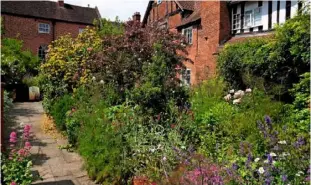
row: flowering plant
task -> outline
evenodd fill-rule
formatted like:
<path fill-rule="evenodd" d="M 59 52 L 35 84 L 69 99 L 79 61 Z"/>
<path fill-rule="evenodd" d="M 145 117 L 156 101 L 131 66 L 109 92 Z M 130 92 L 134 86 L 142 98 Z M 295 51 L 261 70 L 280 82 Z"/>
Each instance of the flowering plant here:
<path fill-rule="evenodd" d="M 7 155 L 2 156 L 3 160 L 1 161 L 3 162 L 1 167 L 2 171 L 4 184 L 17 185 L 15 184 L 26 185 L 30 184 L 33 180 L 33 175 L 31 174 L 31 170 L 32 162 L 30 159 L 30 153 L 31 145 L 29 141 L 30 133 L 30 125 L 25 125 L 24 128 L 23 132 L 22 141 L 19 143 L 17 139 L 17 134 L 16 132 L 12 132 L 11 131 L 9 143 L 10 141 L 10 146 L 9 151 Z"/>

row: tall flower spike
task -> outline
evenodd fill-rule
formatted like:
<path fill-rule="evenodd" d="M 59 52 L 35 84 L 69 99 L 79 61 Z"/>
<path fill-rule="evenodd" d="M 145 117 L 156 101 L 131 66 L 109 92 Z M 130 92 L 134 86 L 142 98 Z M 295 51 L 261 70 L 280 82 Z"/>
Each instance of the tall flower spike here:
<path fill-rule="evenodd" d="M 16 132 L 11 132 L 10 137 L 10 141 L 9 139 L 10 143 L 16 143 L 17 141 L 17 136 Z"/>

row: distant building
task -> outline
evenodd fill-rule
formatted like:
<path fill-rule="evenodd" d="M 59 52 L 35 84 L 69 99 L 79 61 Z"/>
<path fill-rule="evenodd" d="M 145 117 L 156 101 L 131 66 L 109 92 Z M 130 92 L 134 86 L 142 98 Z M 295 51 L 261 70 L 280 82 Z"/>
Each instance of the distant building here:
<path fill-rule="evenodd" d="M 1 13 L 4 29 L 4 33 L 2 36 L 5 38 L 17 38 L 24 41 L 24 48 L 30 49 L 34 54 L 38 55 L 41 59 L 45 59 L 45 51 L 50 43 L 61 36 L 69 33 L 75 38 L 87 26 L 93 26 L 93 20 L 101 18 L 97 8 L 83 7 L 67 4 L 60 0 L 58 2 L 48 1 L 1 1 Z"/>
<path fill-rule="evenodd" d="M 216 69 L 216 60 L 218 52 L 225 43 L 234 42 L 245 39 L 246 37 L 261 36 L 269 35 L 273 29 L 274 25 L 284 23 L 286 19 L 291 18 L 297 14 L 297 10 L 303 5 L 297 1 L 173 1 L 151 0 L 148 5 L 142 23 L 144 25 L 155 25 L 173 31 L 178 31 L 185 36 L 190 45 L 188 49 L 189 57 L 194 63 L 184 62 L 187 69 L 180 77 L 187 84 L 194 84 L 211 76 L 215 75 Z"/>

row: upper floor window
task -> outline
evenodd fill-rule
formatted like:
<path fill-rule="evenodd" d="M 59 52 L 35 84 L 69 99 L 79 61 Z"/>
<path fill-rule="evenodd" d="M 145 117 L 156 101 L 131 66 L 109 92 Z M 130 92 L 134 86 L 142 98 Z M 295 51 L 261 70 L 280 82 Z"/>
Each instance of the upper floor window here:
<path fill-rule="evenodd" d="M 38 50 L 38 56 L 41 60 L 45 60 L 47 48 L 47 45 L 40 45 L 39 49 Z"/>
<path fill-rule="evenodd" d="M 41 33 L 50 33 L 50 25 L 46 23 L 39 23 L 38 28 L 38 32 Z"/>
<path fill-rule="evenodd" d="M 163 3 L 162 2 L 162 0 L 157 0 L 157 4 Z"/>
<path fill-rule="evenodd" d="M 84 30 L 84 28 L 79 28 L 79 33 L 82 33 Z"/>
<path fill-rule="evenodd" d="M 240 18 L 241 20 L 240 14 L 235 14 L 233 15 L 232 28 L 233 30 L 240 29 Z"/>
<path fill-rule="evenodd" d="M 249 27 L 258 26 L 262 24 L 261 22 L 262 18 L 261 7 L 257 7 L 257 8 L 251 10 L 245 11 L 244 18 L 244 25 L 245 27 Z"/>
<path fill-rule="evenodd" d="M 192 44 L 192 38 L 193 36 L 192 31 L 192 27 L 187 27 L 189 28 L 185 28 L 182 30 L 182 34 L 186 37 L 186 41 L 190 44 Z"/>
<path fill-rule="evenodd" d="M 190 86 L 191 84 L 191 70 L 189 69 L 184 69 L 186 70 L 182 70 L 181 79 L 182 83 L 187 86 Z"/>

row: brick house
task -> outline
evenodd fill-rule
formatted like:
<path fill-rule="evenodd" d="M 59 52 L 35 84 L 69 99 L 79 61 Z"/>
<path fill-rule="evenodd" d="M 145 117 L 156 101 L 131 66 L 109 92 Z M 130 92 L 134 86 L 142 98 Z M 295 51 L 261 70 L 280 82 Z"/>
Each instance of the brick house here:
<path fill-rule="evenodd" d="M 248 37 L 269 35 L 273 29 L 274 25 L 284 23 L 286 19 L 293 17 L 302 4 L 297 1 L 207 1 L 173 1 L 151 0 L 148 4 L 142 23 L 143 25 L 159 26 L 164 29 L 168 29 L 172 31 L 177 31 L 185 36 L 190 45 L 188 46 L 189 58 L 193 61 L 184 63 L 187 69 L 180 76 L 183 81 L 188 85 L 197 83 L 211 76 L 215 75 L 216 71 L 216 60 L 219 51 L 225 43 L 235 42 L 244 39 Z"/>
<path fill-rule="evenodd" d="M 70 33 L 74 38 L 88 26 L 92 26 L 94 19 L 99 19 L 100 15 L 97 8 L 83 7 L 67 4 L 60 0 L 58 2 L 48 1 L 1 1 L 1 13 L 4 29 L 4 33 L 2 36 L 5 38 L 18 38 L 24 42 L 24 48 L 31 51 L 42 59 L 45 57 L 45 51 L 48 45 L 54 40 L 55 40 L 61 36 Z"/>

